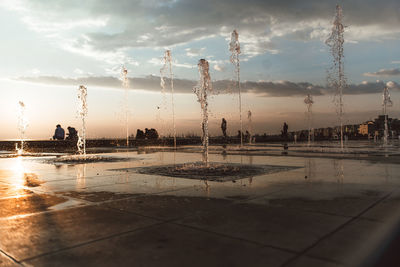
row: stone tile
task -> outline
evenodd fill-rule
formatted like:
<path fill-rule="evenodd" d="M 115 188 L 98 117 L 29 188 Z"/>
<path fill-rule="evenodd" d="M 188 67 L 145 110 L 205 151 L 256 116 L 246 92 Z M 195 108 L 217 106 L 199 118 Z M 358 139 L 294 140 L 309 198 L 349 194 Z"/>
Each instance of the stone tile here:
<path fill-rule="evenodd" d="M 357 219 L 344 227 L 327 238 L 318 243 L 314 248 L 307 252 L 307 255 L 329 259 L 342 263 L 346 265 L 353 264 L 359 260 L 359 257 L 364 258 L 368 255 L 361 255 L 368 248 L 378 240 L 375 239 L 377 231 L 379 233 L 382 227 L 381 223 L 359 219 Z"/>
<path fill-rule="evenodd" d="M 301 210 L 308 211 L 325 213 L 330 214 L 341 216 L 347 216 L 351 217 L 356 216 L 379 200 L 379 198 L 373 197 L 368 198 L 346 197 L 341 197 L 330 199 L 318 199 L 296 198 L 298 197 L 290 198 L 274 198 L 274 196 L 269 196 L 257 199 L 250 202 L 260 204 L 288 209 Z"/>
<path fill-rule="evenodd" d="M 335 229 L 348 220 L 347 218 L 319 213 L 306 212 L 259 205 L 237 204 L 226 209 L 214 211 L 205 211 L 178 221 L 178 223 L 230 236 L 253 241 L 266 245 L 293 250 L 294 251 L 301 251 L 315 242 L 320 238 Z"/>
<path fill-rule="evenodd" d="M 363 218 L 371 219 L 380 221 L 384 222 L 392 219 L 396 219 L 400 218 L 398 217 L 400 213 L 400 196 L 398 192 L 395 193 L 395 194 L 382 201 L 370 209 L 361 216 Z"/>
<path fill-rule="evenodd" d="M 147 196 L 140 196 L 130 199 L 110 202 L 105 204 L 105 206 L 118 209 L 123 211 L 127 211 L 164 220 L 168 220 L 180 218 L 187 216 L 191 214 L 203 211 L 209 211 L 211 210 L 215 212 L 231 208 L 232 201 L 220 199 L 213 199 L 197 197 L 185 197 L 173 196 L 153 195 Z"/>
<path fill-rule="evenodd" d="M 68 200 L 67 199 L 55 196 L 44 194 L 30 194 L 32 195 L 10 198 L 0 199 L 0 218 L 8 217 L 18 215 L 29 214 L 48 210 L 51 207 L 64 202 Z"/>
<path fill-rule="evenodd" d="M 96 242 L 27 261 L 34 266 L 56 266 L 60 265 L 69 266 L 164 266 L 259 266 L 279 266 L 294 254 L 270 248 L 263 248 L 254 244 L 224 237 L 172 224 L 162 224 L 128 234 Z"/>
<path fill-rule="evenodd" d="M 151 225 L 158 222 L 157 221 L 127 213 L 123 213 L 119 211 L 94 206 L 62 210 L 59 211 L 43 213 L 25 217 L 5 220 L 1 221 L 0 226 L 0 248 L 19 260 L 37 255 L 54 251 L 82 243 Z"/>
<path fill-rule="evenodd" d="M 13 267 L 22 266 L 16 263 L 6 256 L 1 252 L 0 253 L 0 266 L 3 267 Z"/>
<path fill-rule="evenodd" d="M 33 193 L 32 191 L 27 189 L 6 184 L 1 184 L 0 182 L 0 199 L 8 198 L 12 197 L 16 197 L 26 195 L 32 194 Z"/>
<path fill-rule="evenodd" d="M 314 266 L 319 267 L 343 267 L 346 266 L 339 263 L 336 263 L 331 261 L 327 261 L 310 257 L 306 256 L 302 256 L 299 258 L 287 265 L 284 266 L 289 267 L 310 267 Z"/>
<path fill-rule="evenodd" d="M 74 198 L 83 200 L 91 202 L 98 202 L 111 201 L 120 199 L 136 197 L 142 195 L 140 194 L 132 194 L 116 193 L 105 191 L 94 192 L 76 191 L 70 191 L 68 192 L 64 192 L 58 193 L 58 194 L 72 198 Z"/>

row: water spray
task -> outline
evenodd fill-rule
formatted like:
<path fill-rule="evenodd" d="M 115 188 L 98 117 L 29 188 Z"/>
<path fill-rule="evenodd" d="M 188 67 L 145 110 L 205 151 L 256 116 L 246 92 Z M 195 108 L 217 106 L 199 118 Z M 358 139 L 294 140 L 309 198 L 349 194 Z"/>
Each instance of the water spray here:
<path fill-rule="evenodd" d="M 384 90 L 383 91 L 383 104 L 382 102 L 384 117 L 385 117 L 384 134 L 384 145 L 387 146 L 388 144 L 388 119 L 387 108 L 393 106 L 393 102 L 391 100 L 389 91 L 388 86 L 385 86 Z"/>
<path fill-rule="evenodd" d="M 127 76 L 128 72 L 128 70 L 123 66 L 121 73 L 122 79 L 122 85 L 124 89 L 125 93 L 124 98 L 124 105 L 125 117 L 126 135 L 126 146 L 129 147 L 129 120 L 128 101 L 128 94 L 129 84 L 129 80 Z"/>
<path fill-rule="evenodd" d="M 78 139 L 77 146 L 79 154 L 83 154 L 86 158 L 86 124 L 85 120 L 88 113 L 87 100 L 87 89 L 84 85 L 80 85 L 78 89 L 78 115 L 82 120 L 82 125 L 81 132 L 78 136 Z"/>
<path fill-rule="evenodd" d="M 253 143 L 252 142 L 252 113 L 249 109 L 247 113 L 248 122 L 249 140 L 249 144 Z"/>
<path fill-rule="evenodd" d="M 240 127 L 240 146 L 243 146 L 243 133 L 242 112 L 241 94 L 240 73 L 240 64 L 239 55 L 241 52 L 239 40 L 239 35 L 237 31 L 235 30 L 234 29 L 231 35 L 231 40 L 229 44 L 229 49 L 231 53 L 230 60 L 231 62 L 235 67 L 236 80 L 238 89 L 239 99 L 239 107 Z"/>
<path fill-rule="evenodd" d="M 204 59 L 200 59 L 198 64 L 198 68 L 200 77 L 198 84 L 193 89 L 198 98 L 198 102 L 200 103 L 202 111 L 202 133 L 203 155 L 203 164 L 208 166 L 208 147 L 209 143 L 208 126 L 208 104 L 207 95 L 212 91 L 211 80 L 209 73 L 209 65 L 208 61 Z"/>
<path fill-rule="evenodd" d="M 171 52 L 170 50 L 166 50 L 164 54 L 163 60 L 164 64 L 162 68 L 160 70 L 160 79 L 161 77 L 160 85 L 162 89 L 163 97 L 165 94 L 165 83 L 166 85 L 165 78 L 167 70 L 169 70 L 169 75 L 171 91 L 172 114 L 173 130 L 174 145 L 174 149 L 176 149 L 176 133 L 175 116 L 174 95 L 174 85 L 173 81 L 172 62 L 172 57 Z"/>
<path fill-rule="evenodd" d="M 19 149 L 16 143 L 16 150 L 19 155 L 23 153 L 24 151 L 25 133 L 28 126 L 28 121 L 25 115 L 25 105 L 23 101 L 19 101 L 19 105 L 18 122 L 18 129 L 20 133 L 20 138 L 21 146 Z"/>
<path fill-rule="evenodd" d="M 310 146 L 311 142 L 311 130 L 312 112 L 312 108 L 313 102 L 314 104 L 313 98 L 309 92 L 304 100 L 305 105 L 306 103 L 307 110 L 307 114 L 308 132 L 308 146 Z"/>
<path fill-rule="evenodd" d="M 331 34 L 325 42 L 329 46 L 331 54 L 333 58 L 333 64 L 328 71 L 327 81 L 329 86 L 335 89 L 335 93 L 334 102 L 336 106 L 339 118 L 340 124 L 341 148 L 343 151 L 343 91 L 347 86 L 346 78 L 344 74 L 344 55 L 343 51 L 344 37 L 344 31 L 345 27 L 342 22 L 343 18 L 342 8 L 338 5 L 337 5 Z"/>

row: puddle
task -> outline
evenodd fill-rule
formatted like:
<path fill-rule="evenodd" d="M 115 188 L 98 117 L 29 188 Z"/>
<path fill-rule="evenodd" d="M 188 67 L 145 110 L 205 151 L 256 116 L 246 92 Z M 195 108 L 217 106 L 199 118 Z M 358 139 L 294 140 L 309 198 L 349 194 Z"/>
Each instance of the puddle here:
<path fill-rule="evenodd" d="M 24 185 L 30 187 L 37 187 L 44 183 L 43 181 L 39 180 L 37 175 L 33 173 L 24 173 L 24 178 L 25 182 Z"/>
<path fill-rule="evenodd" d="M 232 181 L 245 178 L 291 170 L 299 168 L 300 167 L 288 166 L 260 165 L 248 165 L 232 163 L 210 163 L 207 167 L 200 162 L 196 162 L 194 163 L 189 163 L 170 165 L 159 166 L 139 167 L 133 168 L 113 169 L 113 171 L 117 171 L 134 172 L 142 174 L 157 175 L 172 177 L 214 181 L 221 182 Z"/>
<path fill-rule="evenodd" d="M 80 199 L 87 201 L 94 202 L 101 202 L 111 200 L 115 200 L 127 198 L 137 196 L 142 194 L 136 194 L 116 193 L 106 191 L 90 192 L 84 192 L 70 191 L 68 192 L 61 193 L 65 196 Z"/>
<path fill-rule="evenodd" d="M 33 194 L 28 196 L 16 197 L 12 198 L 0 199 L 0 218 L 5 217 L 9 217 L 19 215 L 30 214 L 44 211 L 49 210 L 50 207 L 54 206 L 67 201 L 67 199 L 60 197 L 55 196 L 46 194 Z"/>
<path fill-rule="evenodd" d="M 46 160 L 45 163 L 56 164 L 54 165 L 63 164 L 68 164 L 72 165 L 76 164 L 97 163 L 121 162 L 128 161 L 142 160 L 141 158 L 125 157 L 102 156 L 96 155 L 89 155 L 85 156 L 81 155 L 74 155 L 72 156 L 67 156 L 57 157 L 53 159 Z"/>

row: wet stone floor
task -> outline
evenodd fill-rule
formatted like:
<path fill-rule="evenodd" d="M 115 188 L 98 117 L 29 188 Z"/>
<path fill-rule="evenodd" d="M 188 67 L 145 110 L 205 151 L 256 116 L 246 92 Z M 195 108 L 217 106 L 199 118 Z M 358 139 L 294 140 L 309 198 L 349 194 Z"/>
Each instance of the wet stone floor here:
<path fill-rule="evenodd" d="M 396 231 L 400 206 L 400 164 L 362 160 L 280 156 L 210 155 L 210 162 L 226 166 L 249 166 L 257 171 L 247 171 L 245 175 L 231 175 L 229 179 L 219 179 L 217 174 L 210 179 L 202 179 L 202 174 L 191 172 L 190 177 L 170 174 L 170 167 L 202 160 L 199 153 L 161 152 L 142 154 L 135 152 L 109 153 L 105 156 L 128 160 L 115 160 L 83 162 L 68 161 L 63 164 L 55 163 L 52 156 L 0 158 L 0 266 L 358 266 L 373 264 L 379 256 L 382 246 Z"/>

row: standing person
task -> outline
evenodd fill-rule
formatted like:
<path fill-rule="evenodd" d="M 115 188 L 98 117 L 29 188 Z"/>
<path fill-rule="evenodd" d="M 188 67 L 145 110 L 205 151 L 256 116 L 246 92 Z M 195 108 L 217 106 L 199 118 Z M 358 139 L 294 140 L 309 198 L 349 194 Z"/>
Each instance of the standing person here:
<path fill-rule="evenodd" d="M 284 123 L 282 133 L 282 137 L 284 138 L 288 138 L 288 125 L 285 121 Z"/>
<path fill-rule="evenodd" d="M 56 124 L 55 134 L 54 132 L 53 139 L 56 140 L 64 140 L 65 135 L 65 131 L 64 130 L 59 123 L 57 126 Z"/>
<path fill-rule="evenodd" d="M 222 118 L 221 128 L 223 135 L 226 139 L 227 135 L 226 134 L 227 124 L 227 120 L 226 122 L 225 118 Z"/>

